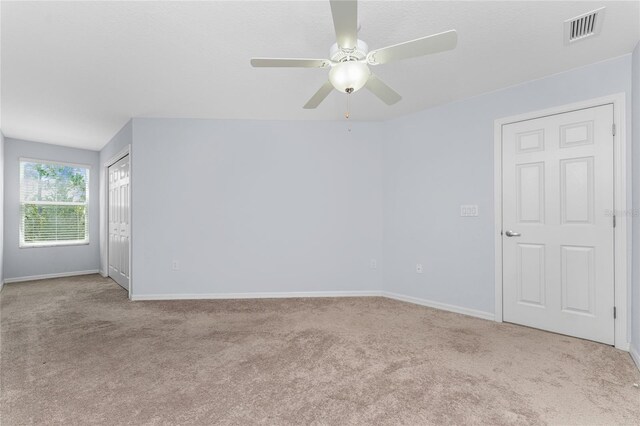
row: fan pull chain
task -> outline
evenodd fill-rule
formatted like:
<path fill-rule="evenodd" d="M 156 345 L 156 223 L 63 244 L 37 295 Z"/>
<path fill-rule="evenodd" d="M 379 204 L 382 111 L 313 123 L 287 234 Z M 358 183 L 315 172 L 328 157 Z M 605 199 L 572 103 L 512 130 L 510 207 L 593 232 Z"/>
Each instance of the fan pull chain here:
<path fill-rule="evenodd" d="M 347 101 L 347 110 L 345 114 L 345 119 L 349 119 L 350 117 L 350 103 L 351 95 L 353 92 L 354 91 L 353 88 L 348 88 L 344 91 L 348 94 Z"/>
<path fill-rule="evenodd" d="M 351 93 L 348 93 L 347 100 L 347 109 L 344 115 L 347 120 L 350 118 L 350 105 Z"/>

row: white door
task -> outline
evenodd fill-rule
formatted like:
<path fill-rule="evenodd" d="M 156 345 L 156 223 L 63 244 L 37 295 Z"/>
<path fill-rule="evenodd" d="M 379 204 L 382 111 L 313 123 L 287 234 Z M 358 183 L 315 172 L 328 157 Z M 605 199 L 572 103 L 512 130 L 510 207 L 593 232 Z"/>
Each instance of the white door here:
<path fill-rule="evenodd" d="M 129 223 L 130 183 L 130 174 L 129 157 L 128 155 L 109 167 L 108 171 L 109 179 L 108 213 L 109 217 L 109 241 L 108 254 L 109 276 L 125 289 L 129 290 L 129 265 L 129 249 L 130 227 Z"/>
<path fill-rule="evenodd" d="M 609 344 L 614 344 L 614 209 L 613 104 L 601 106 L 505 125 L 503 132 L 503 317 L 506 321 Z"/>

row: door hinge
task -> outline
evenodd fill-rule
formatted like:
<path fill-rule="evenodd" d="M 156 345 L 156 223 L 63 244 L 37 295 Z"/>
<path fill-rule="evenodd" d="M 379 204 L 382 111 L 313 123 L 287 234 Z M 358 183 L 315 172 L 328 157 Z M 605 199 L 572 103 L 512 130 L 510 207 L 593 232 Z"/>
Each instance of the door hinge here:
<path fill-rule="evenodd" d="M 617 317 L 617 310 L 615 306 L 613 308 L 613 316 L 615 320 Z"/>
<path fill-rule="evenodd" d="M 616 222 L 616 217 L 614 214 L 613 219 L 613 226 L 615 229 L 616 225 L 617 221 Z"/>
<path fill-rule="evenodd" d="M 615 136 L 616 134 L 616 126 L 614 122 L 612 125 L 612 135 Z"/>

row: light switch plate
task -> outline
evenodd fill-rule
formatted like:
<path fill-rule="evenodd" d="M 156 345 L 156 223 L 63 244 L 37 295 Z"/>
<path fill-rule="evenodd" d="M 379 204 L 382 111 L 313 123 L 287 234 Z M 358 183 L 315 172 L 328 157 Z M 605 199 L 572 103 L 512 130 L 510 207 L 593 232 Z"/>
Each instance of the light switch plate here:
<path fill-rule="evenodd" d="M 461 205 L 460 208 L 460 216 L 463 217 L 474 217 L 478 216 L 478 205 Z"/>

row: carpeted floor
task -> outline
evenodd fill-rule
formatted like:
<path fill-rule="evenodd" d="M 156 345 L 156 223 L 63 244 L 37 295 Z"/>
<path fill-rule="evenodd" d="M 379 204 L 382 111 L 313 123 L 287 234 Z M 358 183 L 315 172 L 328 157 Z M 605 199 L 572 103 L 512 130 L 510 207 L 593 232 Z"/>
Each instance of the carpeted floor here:
<path fill-rule="evenodd" d="M 113 282 L 95 275 L 7 285 L 0 295 L 1 321 L 1 425 L 48 424 L 418 424 L 640 424 L 640 390 L 632 386 L 640 377 L 628 354 L 604 345 L 508 324 L 501 324 L 381 298 L 346 298 L 207 301 L 129 302 L 124 291 Z"/>

